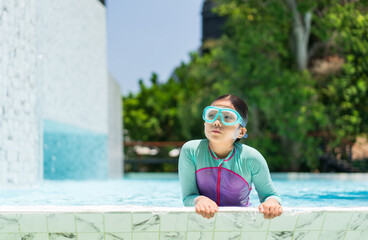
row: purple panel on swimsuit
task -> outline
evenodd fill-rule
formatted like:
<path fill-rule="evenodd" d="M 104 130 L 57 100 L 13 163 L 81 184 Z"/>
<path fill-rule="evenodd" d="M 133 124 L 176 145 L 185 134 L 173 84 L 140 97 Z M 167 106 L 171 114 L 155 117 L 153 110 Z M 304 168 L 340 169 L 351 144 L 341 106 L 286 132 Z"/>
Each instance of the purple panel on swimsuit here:
<path fill-rule="evenodd" d="M 196 176 L 197 184 L 199 191 L 200 195 L 203 195 L 208 197 L 212 200 L 216 202 L 217 200 L 217 182 L 218 168 L 216 167 L 214 168 L 203 168 L 196 172 Z"/>
<path fill-rule="evenodd" d="M 219 206 L 248 206 L 249 197 L 250 191 L 248 184 L 242 177 L 235 173 L 227 169 L 221 168 L 220 191 L 220 201 Z M 217 203 L 217 184 L 218 168 L 204 168 L 197 171 L 196 174 L 197 183 L 200 194 L 208 197 Z"/>
<path fill-rule="evenodd" d="M 227 169 L 221 168 L 220 195 L 220 206 L 248 206 L 250 190 L 246 181 L 241 177 L 235 173 Z"/>

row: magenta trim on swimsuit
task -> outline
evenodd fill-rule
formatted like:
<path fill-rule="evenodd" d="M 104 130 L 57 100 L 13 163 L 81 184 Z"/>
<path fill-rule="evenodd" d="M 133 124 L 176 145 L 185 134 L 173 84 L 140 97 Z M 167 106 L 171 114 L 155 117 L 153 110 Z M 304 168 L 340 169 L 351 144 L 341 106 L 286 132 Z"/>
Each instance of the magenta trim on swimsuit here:
<path fill-rule="evenodd" d="M 243 180 L 247 185 L 249 190 L 252 190 L 252 186 L 250 189 L 249 186 L 249 185 L 247 181 L 241 176 L 233 171 L 230 170 L 226 168 L 222 168 L 222 167 L 220 168 L 228 171 L 234 174 Z M 195 173 L 199 173 L 198 172 L 206 169 L 210 169 L 219 168 L 219 167 L 205 167 L 207 168 L 202 168 L 197 170 Z M 221 165 L 222 165 L 221 163 L 220 167 Z"/>
<path fill-rule="evenodd" d="M 195 173 L 196 173 L 202 170 L 208 169 L 219 168 L 217 167 L 205 167 L 207 168 L 202 168 L 197 170 Z"/>
<path fill-rule="evenodd" d="M 234 156 L 235 152 L 235 148 L 234 147 L 232 155 L 227 159 L 224 159 L 224 161 L 228 161 Z"/>
<path fill-rule="evenodd" d="M 233 171 L 230 170 L 226 168 L 221 168 L 228 171 L 234 174 L 243 180 L 247 185 L 249 190 L 252 190 L 252 186 L 250 189 L 249 186 L 249 185 L 247 181 L 241 176 Z"/>
<path fill-rule="evenodd" d="M 218 168 L 218 172 L 217 185 L 217 205 L 220 205 L 220 188 L 221 176 L 222 162 Z"/>
<path fill-rule="evenodd" d="M 219 158 L 215 157 L 213 153 L 212 154 L 212 149 L 211 151 L 209 144 L 208 146 L 210 153 L 215 160 L 219 160 Z M 235 148 L 234 147 L 232 155 L 227 159 L 224 159 L 224 161 L 228 161 L 234 156 L 235 152 Z"/>
<path fill-rule="evenodd" d="M 211 199 L 216 202 L 218 206 L 249 206 L 249 196 L 251 189 L 247 181 L 236 173 L 228 169 L 221 167 L 224 165 L 221 163 L 219 167 L 207 167 L 200 169 L 196 170 L 196 180 L 198 189 L 200 195 L 203 195 Z M 222 171 L 222 169 L 226 169 L 228 171 Z"/>
<path fill-rule="evenodd" d="M 214 159 L 219 160 L 219 158 L 215 157 L 212 152 L 212 150 L 211 150 L 209 145 L 208 144 L 208 148 L 210 152 L 210 153 Z"/>

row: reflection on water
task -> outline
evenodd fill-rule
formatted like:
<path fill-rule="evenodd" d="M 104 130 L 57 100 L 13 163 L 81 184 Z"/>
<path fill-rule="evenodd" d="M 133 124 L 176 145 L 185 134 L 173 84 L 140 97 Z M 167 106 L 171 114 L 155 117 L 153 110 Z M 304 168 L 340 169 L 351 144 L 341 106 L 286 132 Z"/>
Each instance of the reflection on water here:
<path fill-rule="evenodd" d="M 0 201 L 2 205 L 20 205 L 24 206 L 31 205 L 131 205 L 162 206 L 177 207 L 182 206 L 180 187 L 179 182 L 177 178 L 169 179 L 133 179 L 98 181 L 45 181 L 39 188 L 29 189 L 4 189 L 0 190 Z M 368 206 L 368 181 L 310 180 L 275 180 L 274 182 L 282 197 L 284 206 L 293 207 L 313 207 L 334 206 L 338 207 L 361 206 Z M 251 206 L 259 206 L 258 197 L 255 190 L 251 191 Z"/>

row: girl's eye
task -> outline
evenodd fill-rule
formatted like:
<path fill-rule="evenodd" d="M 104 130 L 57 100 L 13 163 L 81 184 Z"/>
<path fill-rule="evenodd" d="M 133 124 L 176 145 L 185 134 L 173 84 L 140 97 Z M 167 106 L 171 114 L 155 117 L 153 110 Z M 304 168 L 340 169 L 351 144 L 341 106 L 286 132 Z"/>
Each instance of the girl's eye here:
<path fill-rule="evenodd" d="M 228 120 L 230 120 L 234 118 L 230 115 L 225 115 L 224 118 Z"/>
<path fill-rule="evenodd" d="M 208 116 L 209 119 L 213 119 L 216 115 L 218 113 L 214 111 L 210 111 L 207 116 Z"/>

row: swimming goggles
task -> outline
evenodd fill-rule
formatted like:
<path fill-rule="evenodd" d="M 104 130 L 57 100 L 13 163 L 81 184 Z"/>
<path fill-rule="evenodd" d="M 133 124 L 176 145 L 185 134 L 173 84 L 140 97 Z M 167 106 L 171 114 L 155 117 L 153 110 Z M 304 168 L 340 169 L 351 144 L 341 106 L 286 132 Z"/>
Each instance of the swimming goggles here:
<path fill-rule="evenodd" d="M 204 109 L 203 114 L 203 120 L 209 123 L 213 123 L 219 116 L 221 116 L 221 120 L 223 124 L 227 126 L 234 125 L 238 123 L 245 128 L 246 124 L 246 123 L 243 119 L 238 112 L 232 109 L 218 108 L 213 106 L 209 106 Z"/>

